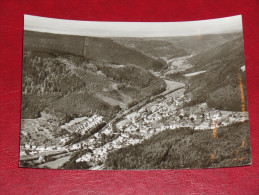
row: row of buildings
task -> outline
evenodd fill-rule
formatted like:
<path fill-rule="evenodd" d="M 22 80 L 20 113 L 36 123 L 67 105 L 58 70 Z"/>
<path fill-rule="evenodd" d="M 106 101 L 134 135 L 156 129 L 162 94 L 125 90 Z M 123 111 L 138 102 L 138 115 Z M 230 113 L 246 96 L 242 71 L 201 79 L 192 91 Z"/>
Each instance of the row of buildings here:
<path fill-rule="evenodd" d="M 77 126 L 75 132 L 80 133 L 82 135 L 89 131 L 90 130 L 94 128 L 98 125 L 104 122 L 102 116 L 98 116 L 94 114 L 92 117 L 88 118 L 85 120 L 79 123 L 81 124 Z"/>

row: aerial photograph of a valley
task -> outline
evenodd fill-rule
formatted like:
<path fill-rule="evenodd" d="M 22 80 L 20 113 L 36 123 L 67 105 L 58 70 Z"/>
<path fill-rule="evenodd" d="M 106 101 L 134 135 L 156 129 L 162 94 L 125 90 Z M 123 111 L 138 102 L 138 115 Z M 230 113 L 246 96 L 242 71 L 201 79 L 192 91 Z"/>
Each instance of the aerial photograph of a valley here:
<path fill-rule="evenodd" d="M 118 170 L 177 169 L 210 168 L 240 166 L 251 164 L 251 157 L 244 48 L 241 16 L 236 16 L 211 20 L 189 22 L 165 23 L 90 22 L 54 19 L 26 15 L 24 21 L 22 91 L 20 147 L 19 167 L 57 169 Z"/>

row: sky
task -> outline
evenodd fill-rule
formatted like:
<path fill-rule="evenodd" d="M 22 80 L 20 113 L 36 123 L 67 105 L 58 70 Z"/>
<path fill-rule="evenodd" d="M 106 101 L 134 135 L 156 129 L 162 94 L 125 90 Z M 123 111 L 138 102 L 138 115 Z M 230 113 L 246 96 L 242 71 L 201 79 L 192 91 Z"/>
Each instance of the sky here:
<path fill-rule="evenodd" d="M 242 16 L 240 15 L 222 18 L 206 20 L 191 21 L 179 22 L 109 22 L 87 21 L 56 19 L 51 18 L 28 15 L 24 15 L 24 29 L 27 30 L 60 34 L 81 35 L 85 36 L 108 37 L 162 37 L 185 36 L 197 35 L 210 34 L 227 33 L 231 32 L 242 31 Z"/>

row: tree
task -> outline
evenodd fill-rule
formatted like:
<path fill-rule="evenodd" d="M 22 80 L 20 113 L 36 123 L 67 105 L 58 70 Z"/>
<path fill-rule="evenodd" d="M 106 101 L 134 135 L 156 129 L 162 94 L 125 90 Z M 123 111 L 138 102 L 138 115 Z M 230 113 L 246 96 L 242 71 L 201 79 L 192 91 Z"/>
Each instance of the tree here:
<path fill-rule="evenodd" d="M 114 109 L 118 111 L 122 109 L 121 108 L 119 105 L 115 105 L 117 106 L 114 106 Z"/>

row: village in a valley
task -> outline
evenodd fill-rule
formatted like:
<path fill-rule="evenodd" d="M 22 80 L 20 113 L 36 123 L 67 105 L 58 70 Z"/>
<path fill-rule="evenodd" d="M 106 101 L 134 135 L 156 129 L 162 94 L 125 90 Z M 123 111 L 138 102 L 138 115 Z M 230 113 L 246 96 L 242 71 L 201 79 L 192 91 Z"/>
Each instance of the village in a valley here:
<path fill-rule="evenodd" d="M 105 121 L 103 117 L 94 113 L 91 117 L 81 117 L 73 119 L 59 127 L 66 132 L 61 137 L 53 138 L 53 145 L 49 144 L 37 146 L 33 141 L 29 140 L 20 146 L 20 160 L 25 163 L 33 163 L 40 168 L 62 168 L 62 165 L 70 159 L 71 155 L 78 151 L 87 150 L 87 152 L 76 159 L 76 163 L 82 162 L 86 162 L 92 167 L 89 169 L 105 169 L 104 163 L 108 153 L 127 146 L 136 144 L 141 142 L 160 132 L 168 129 L 172 130 L 182 127 L 189 127 L 196 131 L 214 130 L 219 127 L 228 125 L 248 120 L 248 112 L 239 112 L 218 110 L 213 108 L 209 108 L 206 103 L 202 103 L 190 106 L 186 103 L 190 102 L 190 96 L 184 94 L 186 87 L 184 83 L 166 80 L 160 73 L 154 73 L 162 77 L 166 81 L 167 87 L 166 91 L 153 97 L 147 102 L 141 102 L 129 109 L 123 109 L 115 118 L 110 121 Z M 67 144 L 72 137 L 73 132 L 82 136 L 101 125 L 100 130 L 91 134 L 88 138 L 82 140 L 78 139 L 78 142 L 71 144 Z M 168 62 L 171 66 L 168 71 L 177 70 L 178 66 L 181 69 L 185 63 L 186 68 L 190 67 L 184 59 L 180 58 L 172 59 Z M 48 114 L 42 113 L 40 118 L 52 118 Z M 202 74 L 203 72 L 192 73 L 184 76 L 189 77 L 199 74 Z M 27 134 L 26 127 L 22 134 Z M 42 120 L 40 119 L 24 119 L 27 120 Z M 43 120 L 43 126 L 48 122 Z M 176 61 L 180 59 L 180 64 Z"/>

